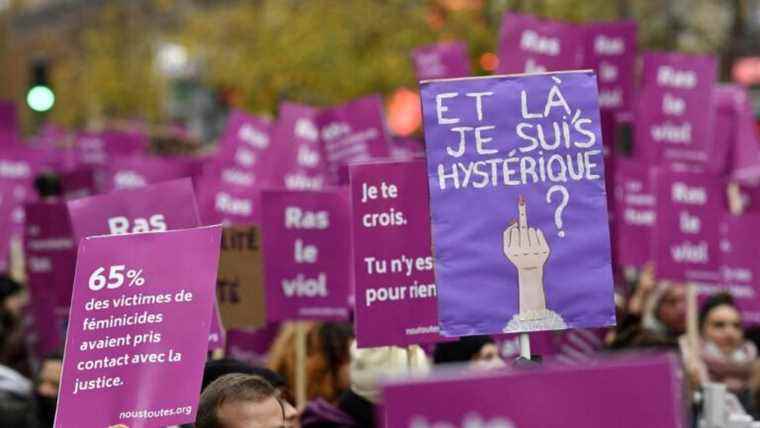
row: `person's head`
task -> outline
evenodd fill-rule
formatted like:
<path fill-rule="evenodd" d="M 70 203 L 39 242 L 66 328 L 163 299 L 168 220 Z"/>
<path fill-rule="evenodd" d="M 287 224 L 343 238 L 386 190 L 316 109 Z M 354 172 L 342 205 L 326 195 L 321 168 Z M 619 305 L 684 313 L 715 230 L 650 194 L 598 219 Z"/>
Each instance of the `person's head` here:
<path fill-rule="evenodd" d="M 351 383 L 350 388 L 352 392 L 371 403 L 376 404 L 381 401 L 381 381 L 385 378 L 423 374 L 429 372 L 429 363 L 423 350 L 417 345 L 404 348 L 389 346 L 359 349 L 355 341 L 351 347 L 351 362 L 350 371 Z"/>
<path fill-rule="evenodd" d="M 57 174 L 50 172 L 44 172 L 36 177 L 34 183 L 35 188 L 41 200 L 58 197 L 62 195 L 62 187 L 60 179 Z"/>
<path fill-rule="evenodd" d="M 479 365 L 501 365 L 502 361 L 497 347 L 493 339 L 489 336 L 468 336 L 459 338 L 457 341 L 437 343 L 433 357 L 435 364 L 464 363 L 473 363 Z"/>
<path fill-rule="evenodd" d="M 0 311 L 15 319 L 19 319 L 23 308 L 27 300 L 27 296 L 22 286 L 17 282 L 6 275 L 0 275 L 0 302 L 1 306 Z"/>
<path fill-rule="evenodd" d="M 284 379 L 277 373 L 269 369 L 261 367 L 254 367 L 244 362 L 230 358 L 225 358 L 221 359 L 208 361 L 205 366 L 202 383 L 202 391 L 206 389 L 211 383 L 223 376 L 231 374 L 244 374 L 257 376 L 268 382 L 275 390 L 278 398 L 281 399 L 285 411 L 286 421 L 294 426 L 297 422 L 298 415 L 291 403 L 291 398 Z"/>
<path fill-rule="evenodd" d="M 350 354 L 349 350 L 353 334 L 352 326 L 348 323 L 326 322 L 328 323 L 309 323 L 307 327 L 307 376 L 310 381 L 307 387 L 307 396 L 309 400 L 320 397 L 330 402 L 334 402 L 350 385 Z M 273 344 L 269 354 L 269 368 L 284 376 L 290 388 L 293 389 L 295 376 L 295 346 L 296 330 L 295 325 L 285 324 Z"/>
<path fill-rule="evenodd" d="M 228 374 L 217 379 L 208 385 L 201 395 L 195 428 L 287 428 L 291 426 L 287 420 L 286 408 L 280 400 L 274 387 L 263 379 L 257 376 L 242 374 Z"/>
<path fill-rule="evenodd" d="M 720 351 L 727 355 L 732 353 L 742 345 L 743 341 L 743 333 L 741 316 L 736 306 L 732 297 L 726 293 L 721 293 L 709 297 L 704 303 L 700 311 L 699 317 L 701 334 L 704 340 L 717 346 Z"/>
<path fill-rule="evenodd" d="M 656 307 L 656 317 L 669 331 L 675 335 L 679 335 L 685 332 L 686 328 L 686 294 L 685 287 L 680 284 L 674 284 L 665 287 L 662 291 L 661 297 Z"/>

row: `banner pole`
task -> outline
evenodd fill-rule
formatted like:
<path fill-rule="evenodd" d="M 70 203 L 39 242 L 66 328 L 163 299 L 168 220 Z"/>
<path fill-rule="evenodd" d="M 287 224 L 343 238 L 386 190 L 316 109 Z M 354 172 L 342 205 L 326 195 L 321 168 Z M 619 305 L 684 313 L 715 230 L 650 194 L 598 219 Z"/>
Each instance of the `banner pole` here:
<path fill-rule="evenodd" d="M 692 283 L 686 283 L 687 309 L 687 340 L 690 356 L 689 362 L 695 367 L 699 359 L 699 341 L 698 320 L 697 297 L 697 286 Z"/>
<path fill-rule="evenodd" d="M 298 410 L 305 408 L 307 399 L 307 377 L 306 368 L 307 352 L 306 321 L 296 321 L 295 335 L 296 355 L 295 380 L 295 397 Z"/>
<path fill-rule="evenodd" d="M 520 357 L 527 360 L 531 360 L 531 356 L 530 339 L 529 333 L 519 333 L 520 353 Z"/>

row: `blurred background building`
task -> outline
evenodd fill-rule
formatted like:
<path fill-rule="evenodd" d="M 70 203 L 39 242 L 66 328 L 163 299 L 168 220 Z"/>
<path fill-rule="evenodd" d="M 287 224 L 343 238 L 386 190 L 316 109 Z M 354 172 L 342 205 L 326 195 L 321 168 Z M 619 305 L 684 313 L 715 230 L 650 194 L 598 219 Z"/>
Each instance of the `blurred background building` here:
<path fill-rule="evenodd" d="M 256 113 L 274 114 L 279 101 L 286 99 L 317 105 L 332 104 L 371 92 L 383 92 L 389 104 L 389 121 L 394 126 L 394 112 L 402 116 L 416 100 L 416 84 L 408 53 L 414 47 L 439 40 L 460 39 L 469 41 L 473 70 L 487 75 L 499 61 L 494 53 L 501 15 L 506 9 L 572 21 L 585 21 L 629 18 L 638 21 L 641 50 L 660 49 L 719 53 L 722 63 L 721 74 L 724 79 L 737 79 L 751 86 L 760 82 L 760 61 L 753 58 L 760 49 L 760 0 L 246 0 L 0 0 L 0 62 L 3 72 L 0 82 L 0 96 L 25 105 L 31 88 L 40 85 L 51 88 L 56 103 L 47 112 L 35 112 L 27 107 L 21 109 L 25 131 L 30 132 L 45 119 L 67 126 L 87 126 L 103 117 L 181 122 L 202 141 L 214 137 L 229 106 L 241 107 Z M 405 134 L 418 125 L 400 121 L 398 133 Z"/>

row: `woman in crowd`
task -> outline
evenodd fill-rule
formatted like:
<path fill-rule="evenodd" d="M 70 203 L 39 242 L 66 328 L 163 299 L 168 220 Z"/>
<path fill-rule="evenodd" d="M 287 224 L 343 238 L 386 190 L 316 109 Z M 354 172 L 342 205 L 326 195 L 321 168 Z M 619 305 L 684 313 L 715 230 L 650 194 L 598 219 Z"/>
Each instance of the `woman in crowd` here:
<path fill-rule="evenodd" d="M 654 266 L 650 264 L 643 269 L 640 275 L 638 283 L 628 301 L 626 314 L 618 322 L 618 332 L 610 347 L 614 349 L 632 348 L 648 348 L 677 349 L 679 336 L 685 332 L 686 326 L 686 296 L 685 287 L 681 284 L 666 282 L 656 282 L 654 275 Z"/>
<path fill-rule="evenodd" d="M 741 316 L 730 294 L 721 293 L 712 296 L 705 301 L 700 311 L 699 317 L 700 339 L 695 354 L 690 350 L 685 335 L 679 340 L 686 368 L 694 385 L 702 385 L 709 382 L 725 384 L 728 390 L 738 398 L 745 410 L 752 412 L 752 403 L 749 385 L 754 362 L 757 357 L 757 350 L 754 344 L 744 338 Z"/>
<path fill-rule="evenodd" d="M 474 367 L 483 368 L 497 368 L 505 366 L 504 362 L 499 355 L 499 351 L 493 338 L 489 336 L 469 336 L 462 337 L 455 341 L 437 343 L 433 355 L 433 360 L 435 364 L 466 363 Z"/>
<path fill-rule="evenodd" d="M 380 378 L 424 373 L 429 370 L 429 363 L 423 350 L 418 346 L 412 346 L 407 348 L 385 347 L 358 349 L 355 343 L 351 346 L 350 373 L 350 388 L 341 394 L 335 406 L 323 399 L 317 399 L 309 404 L 302 415 L 301 424 L 303 428 L 376 428 L 375 413 L 376 406 L 382 402 L 380 391 Z"/>
<path fill-rule="evenodd" d="M 349 366 L 350 362 L 349 349 L 353 334 L 352 324 L 344 323 L 329 323 L 307 323 L 307 360 L 306 367 L 308 383 L 307 388 L 307 400 L 322 398 L 333 404 L 338 398 L 349 386 Z M 288 390 L 295 391 L 295 351 L 296 327 L 293 323 L 284 325 L 272 346 L 269 356 L 269 368 L 283 376 L 288 384 Z"/>

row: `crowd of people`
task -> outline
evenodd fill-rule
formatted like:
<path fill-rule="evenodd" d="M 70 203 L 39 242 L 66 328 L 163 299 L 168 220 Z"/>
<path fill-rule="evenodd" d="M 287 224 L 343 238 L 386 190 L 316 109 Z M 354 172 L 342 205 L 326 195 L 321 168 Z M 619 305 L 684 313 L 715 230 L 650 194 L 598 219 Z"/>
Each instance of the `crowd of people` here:
<path fill-rule="evenodd" d="M 196 422 L 185 426 L 198 428 L 289 427 L 317 428 L 340 427 L 376 427 L 382 400 L 380 384 L 385 377 L 423 375 L 439 367 L 455 364 L 468 370 L 498 370 L 509 366 L 518 368 L 543 364 L 582 364 L 590 358 L 627 351 L 676 353 L 682 358 L 688 402 L 683 405 L 692 409 L 695 420 L 700 411 L 700 389 L 709 382 L 724 383 L 730 393 L 729 409 L 760 417 L 760 361 L 757 356 L 758 329 L 746 327 L 730 294 L 715 294 L 703 301 L 698 314 L 698 334 L 696 347 L 690 345 L 687 330 L 688 285 L 656 281 L 651 264 L 641 270 L 635 283 L 618 290 L 618 325 L 606 331 L 571 330 L 548 333 L 556 349 L 548 355 L 534 354 L 530 361 L 515 356 L 511 337 L 471 336 L 424 346 L 357 349 L 350 323 L 316 322 L 306 324 L 306 404 L 297 409 L 294 395 L 296 378 L 296 327 L 293 322 L 281 325 L 268 353 L 266 365 L 256 366 L 215 353 L 210 355 L 205 367 Z M 26 294 L 24 286 L 7 277 L 0 279 L 0 320 L 0 427 L 49 427 L 53 425 L 62 361 L 61 353 L 48 354 L 40 361 L 33 361 L 24 348 L 22 309 Z"/>

